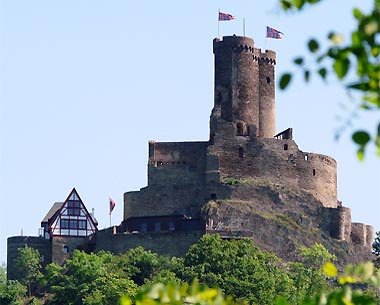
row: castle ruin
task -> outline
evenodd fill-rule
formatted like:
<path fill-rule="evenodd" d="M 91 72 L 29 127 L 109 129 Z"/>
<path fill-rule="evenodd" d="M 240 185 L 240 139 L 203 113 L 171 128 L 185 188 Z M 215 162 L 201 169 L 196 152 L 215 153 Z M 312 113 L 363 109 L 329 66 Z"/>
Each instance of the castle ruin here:
<path fill-rule="evenodd" d="M 359 223 L 352 223 L 350 209 L 343 206 L 337 197 L 337 165 L 334 159 L 325 155 L 301 151 L 294 140 L 292 127 L 277 133 L 275 127 L 275 75 L 276 55 L 274 51 L 255 48 L 253 39 L 233 35 L 214 40 L 215 70 L 214 105 L 210 119 L 210 136 L 208 141 L 188 142 L 149 142 L 148 175 L 148 185 L 138 191 L 124 193 L 124 217 L 119 226 L 97 231 L 92 235 L 82 239 L 81 247 L 90 251 L 108 250 L 114 253 L 121 253 L 139 245 L 161 254 L 172 255 L 181 255 L 205 233 L 219 233 L 225 238 L 250 238 L 262 248 L 273 252 L 286 260 L 294 258 L 299 246 L 310 246 L 316 242 L 322 243 L 344 263 L 361 261 L 370 258 L 374 227 Z M 9 237 L 8 242 L 8 263 L 15 253 L 9 253 L 23 243 L 20 237 Z M 50 241 L 58 237 L 50 236 Z"/>

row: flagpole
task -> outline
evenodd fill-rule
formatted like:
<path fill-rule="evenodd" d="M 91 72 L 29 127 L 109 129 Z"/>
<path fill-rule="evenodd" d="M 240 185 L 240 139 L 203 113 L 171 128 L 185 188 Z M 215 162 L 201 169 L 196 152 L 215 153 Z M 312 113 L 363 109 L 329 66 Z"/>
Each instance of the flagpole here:
<path fill-rule="evenodd" d="M 265 46 L 264 53 L 266 51 L 267 45 L 267 32 L 266 30 L 265 39 Z"/>
<path fill-rule="evenodd" d="M 246 36 L 245 31 L 245 18 L 243 18 L 243 36 L 245 37 Z"/>
<path fill-rule="evenodd" d="M 220 9 L 218 9 L 218 34 L 217 38 L 219 39 L 219 26 L 220 20 L 219 19 L 220 13 Z"/>

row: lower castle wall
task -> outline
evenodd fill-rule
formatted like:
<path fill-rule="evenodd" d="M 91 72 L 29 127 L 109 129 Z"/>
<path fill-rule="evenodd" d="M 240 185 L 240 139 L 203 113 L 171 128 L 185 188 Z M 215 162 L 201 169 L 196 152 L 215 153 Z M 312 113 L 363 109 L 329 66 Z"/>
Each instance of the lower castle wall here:
<path fill-rule="evenodd" d="M 46 266 L 48 264 L 52 262 L 52 257 L 51 244 L 50 240 L 47 240 L 41 237 L 23 236 L 16 236 L 7 238 L 7 279 L 17 279 L 18 277 L 16 270 L 12 267 L 14 267 L 13 261 L 17 258 L 18 253 L 18 249 L 27 246 L 38 250 L 40 254 L 43 259 L 41 263 L 42 266 Z"/>
<path fill-rule="evenodd" d="M 51 248 L 52 256 L 52 261 L 58 265 L 63 264 L 65 260 L 66 260 L 72 255 L 73 251 L 77 249 L 81 250 L 86 249 L 87 244 L 88 242 L 87 238 L 68 237 L 54 236 L 52 239 L 52 244 Z M 65 247 L 67 247 L 67 253 L 65 253 Z"/>
<path fill-rule="evenodd" d="M 202 236 L 205 232 L 204 230 L 187 232 L 167 232 L 153 233 L 123 234 L 114 234 L 114 228 L 109 228 L 107 229 L 98 231 L 96 234 L 96 244 L 95 253 L 102 250 L 117 254 L 124 253 L 131 249 L 141 246 L 147 250 L 150 250 L 161 255 L 170 256 L 184 256 L 192 244 L 193 246 Z"/>
<path fill-rule="evenodd" d="M 341 240 L 349 241 L 351 238 L 351 209 L 344 207 L 340 207 L 338 208 L 323 208 L 321 212 L 321 222 L 320 227 L 325 231 L 329 233 L 331 237 Z"/>

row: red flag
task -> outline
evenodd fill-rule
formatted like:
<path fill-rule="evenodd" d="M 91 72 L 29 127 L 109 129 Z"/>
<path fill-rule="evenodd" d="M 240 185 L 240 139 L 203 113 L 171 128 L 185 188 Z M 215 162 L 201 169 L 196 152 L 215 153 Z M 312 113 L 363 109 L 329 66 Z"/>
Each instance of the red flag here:
<path fill-rule="evenodd" d="M 222 21 L 228 21 L 233 20 L 236 18 L 233 15 L 221 12 L 219 12 L 219 19 L 217 20 Z"/>
<path fill-rule="evenodd" d="M 282 35 L 284 35 L 283 33 L 277 30 L 267 26 L 267 32 L 266 36 L 267 38 L 282 39 Z"/>
<path fill-rule="evenodd" d="M 109 214 L 110 216 L 112 212 L 115 207 L 116 204 L 114 200 L 110 197 L 109 200 L 109 207 L 110 209 Z"/>

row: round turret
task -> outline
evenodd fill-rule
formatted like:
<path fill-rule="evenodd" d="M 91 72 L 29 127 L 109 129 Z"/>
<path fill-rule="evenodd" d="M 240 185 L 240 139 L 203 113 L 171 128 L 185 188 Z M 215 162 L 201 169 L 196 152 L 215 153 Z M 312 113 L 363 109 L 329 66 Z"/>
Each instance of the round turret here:
<path fill-rule="evenodd" d="M 247 135 L 270 138 L 275 135 L 275 106 L 274 99 L 275 95 L 274 70 L 274 66 L 276 63 L 276 54 L 272 51 L 261 52 L 261 50 L 254 47 L 254 40 L 250 38 L 237 36 L 224 36 L 222 40 L 218 39 L 214 39 L 213 50 L 215 57 L 215 77 L 214 108 L 211 120 L 211 135 L 217 134 L 219 125 L 214 122 L 219 119 L 235 125 L 237 135 Z"/>

